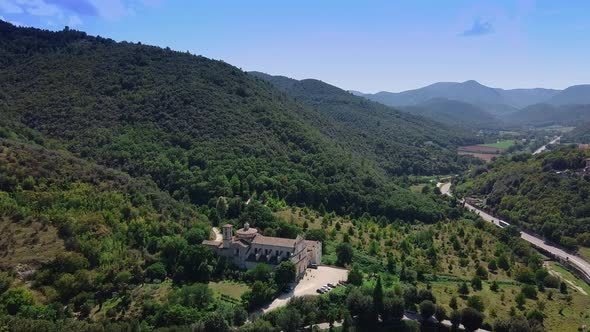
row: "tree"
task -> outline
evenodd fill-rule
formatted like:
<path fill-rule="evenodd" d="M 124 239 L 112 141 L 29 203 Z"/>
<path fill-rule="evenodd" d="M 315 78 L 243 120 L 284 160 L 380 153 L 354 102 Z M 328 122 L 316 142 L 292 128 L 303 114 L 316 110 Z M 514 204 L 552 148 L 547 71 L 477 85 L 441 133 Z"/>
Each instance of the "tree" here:
<path fill-rule="evenodd" d="M 482 288 L 482 282 L 480 277 L 476 275 L 476 276 L 473 277 L 471 281 L 472 288 L 475 290 L 481 290 Z"/>
<path fill-rule="evenodd" d="M 246 275 L 254 281 L 259 281 L 268 282 L 271 278 L 273 270 L 272 269 L 269 265 L 262 263 L 258 263 L 255 267 L 247 271 Z"/>
<path fill-rule="evenodd" d="M 220 219 L 224 219 L 226 216 L 228 209 L 228 203 L 226 198 L 224 197 L 219 197 L 216 203 L 216 208 L 217 214 Z"/>
<path fill-rule="evenodd" d="M 347 281 L 351 284 L 353 285 L 360 286 L 363 282 L 363 275 L 358 266 L 354 265 L 351 271 L 349 272 Z"/>
<path fill-rule="evenodd" d="M 459 287 L 458 290 L 459 294 L 464 295 L 468 295 L 469 293 L 469 289 L 467 284 L 465 283 L 467 282 L 463 282 Z"/>
<path fill-rule="evenodd" d="M 14 279 L 13 278 L 13 277 L 6 272 L 0 272 L 0 294 L 4 293 L 7 289 L 8 290 Z"/>
<path fill-rule="evenodd" d="M 449 316 L 452 325 L 455 331 L 458 328 L 461 323 L 462 317 L 461 312 L 457 311 L 458 310 L 453 310 L 451 313 L 450 318 Z"/>
<path fill-rule="evenodd" d="M 494 280 L 490 286 L 490 290 L 494 291 L 492 292 L 497 292 L 499 290 L 499 286 L 497 282 Z"/>
<path fill-rule="evenodd" d="M 454 295 L 451 299 L 449 304 L 450 308 L 454 309 L 455 311 L 458 307 L 457 299 Z"/>
<path fill-rule="evenodd" d="M 435 312 L 434 314 L 436 319 L 439 323 L 446 319 L 447 319 L 447 314 L 445 308 L 441 305 L 436 305 Z"/>
<path fill-rule="evenodd" d="M 20 311 L 23 306 L 32 305 L 34 301 L 32 293 L 26 289 L 22 287 L 17 288 L 13 288 L 6 291 L 0 296 L 0 304 L 4 305 L 7 312 L 11 315 L 16 315 Z"/>
<path fill-rule="evenodd" d="M 475 295 L 468 297 L 467 306 L 469 307 L 477 310 L 481 312 L 485 311 L 484 310 L 484 305 L 482 300 L 480 296 Z"/>
<path fill-rule="evenodd" d="M 478 265 L 477 269 L 476 270 L 476 275 L 483 280 L 487 280 L 488 278 L 488 272 L 482 265 Z"/>
<path fill-rule="evenodd" d="M 344 332 L 350 332 L 350 329 L 352 325 L 352 318 L 349 312 L 347 310 L 344 314 L 344 317 L 341 331 Z"/>
<path fill-rule="evenodd" d="M 560 281 L 558 277 L 552 275 L 548 275 L 544 278 L 543 282 L 544 286 L 550 288 L 559 288 L 560 284 Z"/>
<path fill-rule="evenodd" d="M 270 322 L 264 319 L 260 318 L 255 320 L 251 323 L 242 326 L 237 330 L 240 332 L 273 332 L 276 330 Z"/>
<path fill-rule="evenodd" d="M 373 304 L 375 313 L 378 315 L 383 313 L 384 306 L 383 301 L 383 290 L 381 281 L 381 277 L 380 274 L 377 278 L 376 284 L 373 291 Z"/>
<path fill-rule="evenodd" d="M 419 306 L 420 312 L 420 314 L 423 320 L 428 320 L 435 313 L 436 309 L 436 308 L 433 302 L 429 300 L 426 300 L 421 302 Z"/>
<path fill-rule="evenodd" d="M 394 256 L 390 253 L 388 253 L 387 256 L 387 271 L 391 274 L 395 274 L 396 272 L 396 261 Z"/>
<path fill-rule="evenodd" d="M 372 312 L 372 299 L 370 296 L 363 294 L 359 288 L 355 288 L 350 291 L 347 297 L 346 301 L 348 309 L 350 314 L 354 316 L 367 313 Z"/>
<path fill-rule="evenodd" d="M 209 332 L 226 332 L 230 330 L 228 325 L 227 323 L 219 313 L 211 313 L 205 317 L 203 324 L 206 331 Z"/>
<path fill-rule="evenodd" d="M 159 243 L 159 247 L 161 254 L 162 261 L 165 265 L 168 272 L 174 273 L 176 269 L 177 264 L 181 257 L 182 253 L 188 245 L 186 239 L 179 235 L 175 235 L 173 236 L 166 236 L 162 237 Z"/>
<path fill-rule="evenodd" d="M 498 267 L 495 259 L 492 259 L 488 264 L 488 268 L 490 272 L 495 273 L 495 271 L 496 271 Z"/>
<path fill-rule="evenodd" d="M 567 286 L 565 282 L 566 281 L 562 281 L 559 286 L 560 292 L 563 294 L 567 294 L 568 292 Z"/>
<path fill-rule="evenodd" d="M 242 296 L 242 300 L 247 303 L 249 308 L 252 309 L 259 307 L 265 304 L 271 300 L 275 291 L 267 284 L 261 281 L 257 281 L 252 284 L 251 290 L 245 292 Z"/>
<path fill-rule="evenodd" d="M 535 287 L 531 285 L 524 285 L 521 287 L 521 291 L 527 299 L 536 299 L 537 297 L 537 291 Z"/>
<path fill-rule="evenodd" d="M 510 263 L 506 255 L 504 254 L 502 254 L 498 259 L 497 265 L 504 270 L 507 271 L 510 269 Z"/>
<path fill-rule="evenodd" d="M 194 307 L 202 309 L 207 308 L 213 301 L 213 292 L 207 284 L 198 284 L 188 285 L 184 286 L 170 294 L 170 302 L 174 304 L 178 304 L 182 305 L 186 307 Z"/>
<path fill-rule="evenodd" d="M 402 298 L 389 296 L 384 298 L 383 320 L 387 320 L 400 321 L 403 317 L 405 309 L 405 304 Z"/>
<path fill-rule="evenodd" d="M 284 310 L 278 315 L 277 320 L 277 324 L 281 329 L 282 331 L 287 332 L 295 332 L 301 327 L 303 323 L 303 319 L 300 314 L 298 310 L 292 309 Z"/>
<path fill-rule="evenodd" d="M 237 305 L 233 307 L 233 313 L 232 318 L 234 327 L 235 326 L 241 326 L 247 321 L 248 317 L 248 313 L 244 308 L 244 307 L 240 305 Z"/>
<path fill-rule="evenodd" d="M 336 248 L 337 261 L 337 265 L 342 266 L 344 266 L 351 263 L 354 255 L 353 249 L 350 243 L 340 243 Z"/>
<path fill-rule="evenodd" d="M 484 319 L 484 315 L 476 309 L 470 307 L 466 307 L 461 312 L 461 323 L 463 324 L 467 331 L 474 331 L 480 328 L 482 323 Z"/>
<path fill-rule="evenodd" d="M 156 279 L 163 280 L 165 279 L 167 274 L 166 269 L 163 263 L 159 262 L 156 262 L 148 267 L 146 270 L 146 276 L 151 279 Z"/>
<path fill-rule="evenodd" d="M 296 275 L 296 268 L 293 262 L 289 260 L 287 260 L 280 263 L 276 269 L 274 277 L 276 283 L 279 289 L 283 289 L 289 284 L 295 281 Z"/>

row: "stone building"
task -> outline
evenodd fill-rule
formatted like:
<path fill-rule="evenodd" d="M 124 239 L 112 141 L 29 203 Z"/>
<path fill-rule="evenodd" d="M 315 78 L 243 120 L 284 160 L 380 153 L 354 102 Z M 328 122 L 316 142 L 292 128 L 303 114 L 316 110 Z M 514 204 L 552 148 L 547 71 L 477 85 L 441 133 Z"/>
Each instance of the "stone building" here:
<path fill-rule="evenodd" d="M 260 263 L 263 263 L 275 266 L 286 260 L 291 260 L 295 265 L 298 278 L 302 276 L 309 265 L 316 264 L 321 264 L 322 246 L 321 242 L 305 240 L 301 235 L 295 239 L 291 239 L 265 236 L 258 233 L 257 229 L 249 227 L 247 222 L 243 228 L 237 230 L 234 236 L 232 224 L 227 224 L 222 227 L 222 236 L 221 241 L 215 240 L 206 240 L 202 243 L 212 248 L 216 254 L 230 258 L 238 266 L 249 269 Z"/>

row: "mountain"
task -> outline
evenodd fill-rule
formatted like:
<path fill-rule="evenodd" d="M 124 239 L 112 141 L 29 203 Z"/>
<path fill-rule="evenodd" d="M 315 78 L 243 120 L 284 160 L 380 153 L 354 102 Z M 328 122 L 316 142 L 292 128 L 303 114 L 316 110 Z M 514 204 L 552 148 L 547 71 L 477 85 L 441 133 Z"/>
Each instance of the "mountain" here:
<path fill-rule="evenodd" d="M 571 123 L 580 117 L 585 118 L 583 114 L 575 115 L 580 109 L 579 105 L 590 104 L 590 85 L 583 85 L 573 86 L 563 90 L 535 88 L 531 89 L 501 89 L 488 87 L 472 80 L 460 83 L 446 82 L 432 84 L 423 88 L 396 93 L 388 92 L 381 92 L 374 94 L 366 94 L 356 91 L 351 91 L 354 95 L 363 97 L 390 106 L 400 108 L 415 114 L 420 114 L 440 122 L 481 129 L 496 128 L 502 123 L 532 125 L 547 123 Z M 452 107 L 456 107 L 455 113 L 472 112 L 468 113 L 473 119 L 458 119 L 449 114 Z M 485 118 L 482 111 L 494 117 L 498 117 L 501 121 L 484 122 L 477 120 Z M 449 104 L 444 106 L 442 100 L 456 101 L 463 104 Z M 559 120 L 564 114 L 568 114 L 566 118 Z M 552 104 L 555 108 L 547 106 Z M 465 104 L 471 104 L 470 108 Z"/>
<path fill-rule="evenodd" d="M 322 206 L 338 213 L 361 213 L 406 215 L 410 220 L 423 218 L 407 214 L 429 204 L 396 185 L 377 161 L 363 159 L 357 152 L 354 136 L 342 142 L 343 126 L 331 125 L 331 118 L 315 109 L 298 103 L 272 86 L 226 63 L 184 53 L 139 44 L 121 43 L 71 30 L 52 32 L 29 28 L 18 28 L 0 21 L 0 114 L 0 125 L 23 136 L 38 132 L 39 140 L 54 143 L 78 156 L 103 166 L 123 171 L 134 177 L 148 177 L 175 199 L 198 205 L 213 204 L 219 196 L 241 197 L 245 199 L 254 194 L 272 195 L 291 204 L 305 204 L 312 207 Z M 400 142 L 393 141 L 401 137 L 393 132 L 374 145 L 396 156 L 387 172 L 394 174 L 426 174 L 461 169 L 463 164 L 453 151 L 452 145 L 470 139 L 458 137 L 452 131 L 431 127 Z M 422 120 L 408 115 L 417 130 Z M 393 199 L 409 202 L 393 209 Z M 426 209 L 425 219 L 440 218 Z M 375 104 L 376 109 L 386 113 L 388 108 Z M 401 120 L 398 124 L 399 130 L 410 123 Z M 342 91 L 331 86 L 326 93 Z M 378 122 L 379 115 L 375 115 L 370 126 Z M 400 147 L 401 151 L 390 150 L 390 146 Z M 392 118 L 406 116 L 397 112 Z M 355 138 L 364 134 L 357 130 Z"/>
<path fill-rule="evenodd" d="M 571 86 L 555 95 L 545 102 L 554 105 L 561 105 L 584 104 L 590 104 L 590 85 L 578 85 L 574 86 Z"/>
<path fill-rule="evenodd" d="M 454 151 L 457 146 L 472 143 L 478 141 L 472 135 L 461 130 L 452 130 L 447 126 L 427 119 L 402 112 L 362 98 L 336 87 L 315 79 L 296 80 L 281 76 L 274 76 L 252 71 L 251 74 L 271 83 L 276 87 L 307 106 L 317 110 L 329 118 L 330 127 L 318 122 L 315 126 L 327 135 L 348 146 L 357 154 L 363 158 L 374 160 L 391 175 L 430 173 L 447 173 L 462 168 L 461 164 Z"/>
<path fill-rule="evenodd" d="M 577 126 L 578 124 L 590 121 L 590 105 L 562 105 L 536 104 L 510 114 L 506 114 L 502 119 L 508 124 L 513 127 L 518 126 L 526 126 L 541 127 L 554 125 L 573 126 Z"/>
<path fill-rule="evenodd" d="M 503 97 L 503 98 L 508 104 L 517 108 L 523 108 L 532 105 L 542 103 L 546 101 L 561 92 L 559 90 L 538 88 L 533 88 L 531 89 L 511 89 L 507 90 L 501 89 L 496 89 Z"/>
<path fill-rule="evenodd" d="M 474 129 L 492 129 L 501 127 L 502 123 L 497 117 L 487 112 L 472 104 L 467 103 L 454 100 L 450 100 L 442 98 L 435 98 L 414 106 L 410 106 L 400 107 L 400 110 L 413 114 L 419 115 L 448 125 Z"/>
<path fill-rule="evenodd" d="M 448 82 L 436 83 L 423 88 L 396 93 L 388 92 L 380 92 L 372 95 L 368 94 L 364 96 L 369 99 L 375 101 L 391 106 L 415 106 L 424 103 L 431 99 L 436 99 L 441 98 L 459 101 L 466 103 L 470 103 L 484 110 L 493 114 L 500 114 L 516 110 L 516 108 L 508 103 L 503 96 L 498 90 L 483 85 L 473 80 L 460 83 Z"/>

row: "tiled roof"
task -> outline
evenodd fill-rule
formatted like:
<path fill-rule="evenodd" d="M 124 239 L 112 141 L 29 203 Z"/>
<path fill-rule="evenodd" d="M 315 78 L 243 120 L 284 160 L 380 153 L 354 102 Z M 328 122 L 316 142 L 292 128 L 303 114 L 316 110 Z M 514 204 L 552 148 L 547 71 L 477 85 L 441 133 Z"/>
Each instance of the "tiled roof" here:
<path fill-rule="evenodd" d="M 261 235 L 257 235 L 253 240 L 252 243 L 255 244 L 282 247 L 293 249 L 294 248 L 296 244 L 296 240 L 295 239 L 291 239 L 274 237 L 270 237 Z"/>
<path fill-rule="evenodd" d="M 210 246 L 215 246 L 217 247 L 221 245 L 221 242 L 220 242 L 213 240 L 204 240 L 202 243 L 202 244 Z"/>
<path fill-rule="evenodd" d="M 239 240 L 237 241 L 233 241 L 232 244 L 242 246 L 240 247 L 245 248 L 249 247 L 249 244 L 244 242 L 244 241 Z"/>

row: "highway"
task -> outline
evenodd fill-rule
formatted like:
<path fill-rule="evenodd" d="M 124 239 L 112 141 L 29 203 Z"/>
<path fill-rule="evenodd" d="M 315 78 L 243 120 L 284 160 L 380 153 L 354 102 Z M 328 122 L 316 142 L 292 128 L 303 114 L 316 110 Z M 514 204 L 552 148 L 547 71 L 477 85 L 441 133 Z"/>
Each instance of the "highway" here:
<path fill-rule="evenodd" d="M 588 280 L 590 280 L 590 263 L 578 256 L 568 253 L 562 249 L 548 244 L 541 238 L 532 235 L 521 231 L 520 231 L 521 238 L 530 243 L 534 246 L 542 249 L 563 260 L 569 261 L 570 264 L 574 265 L 582 272 L 586 275 Z M 489 214 L 469 204 L 465 203 L 465 207 L 482 217 L 485 221 L 492 222 L 494 225 L 502 227 L 510 224 Z M 439 183 L 437 184 L 442 194 L 452 196 L 451 187 L 451 183 Z"/>
<path fill-rule="evenodd" d="M 561 136 L 558 136 L 551 141 L 545 145 L 544 145 L 533 152 L 533 156 L 534 155 L 538 154 L 546 150 L 548 145 L 555 144 L 559 139 L 560 141 Z"/>

